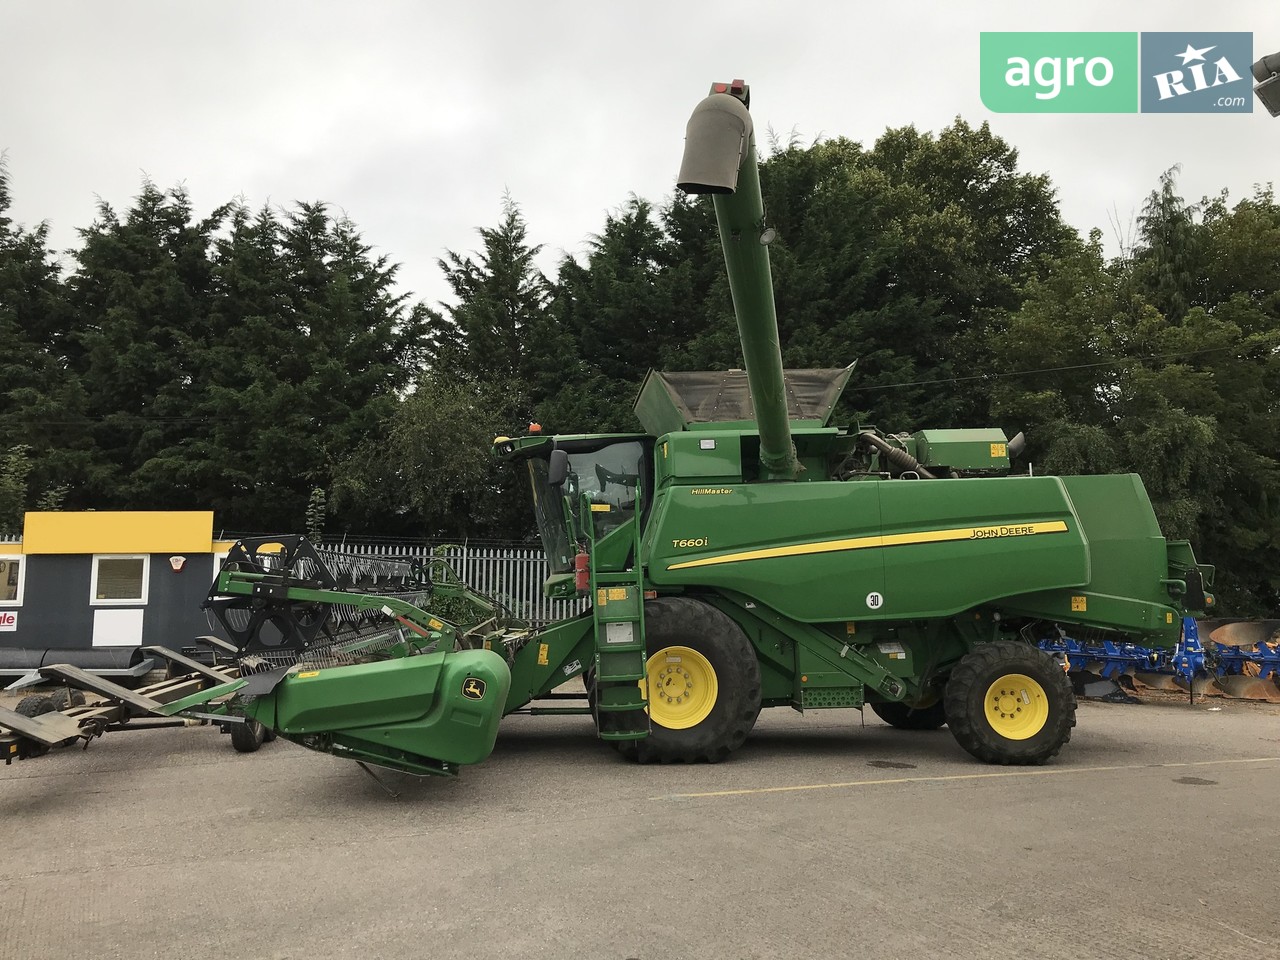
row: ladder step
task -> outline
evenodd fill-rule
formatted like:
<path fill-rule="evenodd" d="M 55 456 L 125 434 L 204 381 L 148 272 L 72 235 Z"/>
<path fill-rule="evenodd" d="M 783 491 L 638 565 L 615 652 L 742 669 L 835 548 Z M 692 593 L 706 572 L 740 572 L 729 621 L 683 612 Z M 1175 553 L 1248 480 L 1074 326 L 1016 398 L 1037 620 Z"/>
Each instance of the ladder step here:
<path fill-rule="evenodd" d="M 643 700 L 631 702 L 609 703 L 597 702 L 596 709 L 600 712 L 616 712 L 643 711 L 648 706 L 647 702 Z"/>

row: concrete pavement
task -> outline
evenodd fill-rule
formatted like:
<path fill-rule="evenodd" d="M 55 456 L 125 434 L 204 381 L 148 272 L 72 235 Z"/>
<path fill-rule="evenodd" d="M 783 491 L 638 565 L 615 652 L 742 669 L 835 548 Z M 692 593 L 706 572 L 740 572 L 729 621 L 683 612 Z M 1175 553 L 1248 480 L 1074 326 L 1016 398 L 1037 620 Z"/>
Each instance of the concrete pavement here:
<path fill-rule="evenodd" d="M 719 766 L 643 768 L 622 762 L 580 717 L 509 717 L 493 757 L 451 782 L 384 775 L 402 794 L 393 801 L 355 765 L 278 741 L 251 755 L 236 754 L 214 728 L 114 733 L 91 745 L 0 768 L 1 959 L 32 960 L 71 953 L 102 958 L 362 958 L 526 958 L 623 960 L 789 958 L 1233 958 L 1280 958 L 1274 825 L 1280 788 L 1280 707 L 1218 700 L 1205 704 L 1081 705 L 1074 741 L 1046 768 L 997 768 L 977 764 L 946 733 L 905 733 L 852 711 L 765 711 L 745 749 Z"/>

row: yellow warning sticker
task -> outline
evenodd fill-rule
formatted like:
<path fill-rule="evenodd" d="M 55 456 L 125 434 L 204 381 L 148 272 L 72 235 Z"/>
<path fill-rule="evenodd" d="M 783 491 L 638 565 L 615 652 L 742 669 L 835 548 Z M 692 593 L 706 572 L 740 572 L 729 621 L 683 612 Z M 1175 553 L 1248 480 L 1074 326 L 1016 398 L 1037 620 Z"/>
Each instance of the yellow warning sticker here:
<path fill-rule="evenodd" d="M 611 505 L 607 503 L 592 503 L 590 508 L 592 512 L 611 512 Z"/>
<path fill-rule="evenodd" d="M 856 635 L 856 622 L 846 622 L 846 635 Z"/>
<path fill-rule="evenodd" d="M 305 671 L 297 674 L 296 677 L 300 679 L 314 677 L 319 675 L 319 671 Z"/>
<path fill-rule="evenodd" d="M 1007 445 L 1004 443 L 992 443 L 990 446 L 990 457 L 993 459 L 1002 458 L 1007 456 Z"/>
<path fill-rule="evenodd" d="M 608 589 L 608 600 L 613 601 L 617 601 L 626 600 L 628 597 L 628 591 L 626 587 L 616 587 Z"/>
<path fill-rule="evenodd" d="M 1166 624 L 1173 624 L 1173 614 L 1170 612 L 1166 612 Z"/>
<path fill-rule="evenodd" d="M 605 588 L 598 588 L 596 606 L 602 606 L 606 605 L 608 601 L 607 592 Z"/>
<path fill-rule="evenodd" d="M 429 627 L 434 630 L 439 630 L 443 628 L 444 624 L 436 618 L 430 618 L 428 622 Z"/>
<path fill-rule="evenodd" d="M 1071 608 L 1072 612 L 1087 612 L 1087 598 L 1084 596 L 1073 596 L 1071 599 Z"/>
<path fill-rule="evenodd" d="M 537 665 L 542 666 L 550 665 L 548 657 L 549 651 L 549 644 L 544 643 L 540 643 L 538 649 Z"/>

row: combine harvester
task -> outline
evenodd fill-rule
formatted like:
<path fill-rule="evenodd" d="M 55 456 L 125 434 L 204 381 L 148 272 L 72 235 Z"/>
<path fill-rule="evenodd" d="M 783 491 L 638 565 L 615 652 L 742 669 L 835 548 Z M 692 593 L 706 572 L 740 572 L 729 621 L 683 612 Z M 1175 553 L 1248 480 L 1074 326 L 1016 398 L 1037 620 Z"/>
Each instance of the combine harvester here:
<path fill-rule="evenodd" d="M 1213 569 L 1198 563 L 1188 542 L 1164 540 L 1140 479 L 1135 475 L 1075 477 L 1011 475 L 1021 442 L 994 428 L 887 433 L 872 426 L 829 423 L 852 368 L 783 371 L 767 250 L 774 233 L 764 216 L 746 84 L 716 84 L 690 117 L 679 188 L 714 200 L 746 370 L 648 375 L 634 407 L 645 433 L 497 438 L 495 455 L 525 465 L 551 573 L 544 586 L 548 596 L 591 600 L 583 614 L 532 631 L 438 569 L 359 563 L 291 536 L 242 541 L 231 551 L 207 600 L 236 646 L 236 675 L 161 708 L 179 714 L 212 700 L 305 747 L 408 773 L 450 775 L 490 754 L 501 717 L 517 712 L 590 714 L 600 737 L 637 763 L 717 762 L 743 745 L 765 706 L 808 710 L 869 707 L 888 724 L 912 731 L 948 726 L 961 747 L 984 763 L 1037 765 L 1053 758 L 1070 738 L 1077 706 L 1067 672 L 1066 638 L 1152 652 L 1176 650 L 1185 619 L 1204 612 Z M 581 675 L 586 696 L 553 692 Z"/>

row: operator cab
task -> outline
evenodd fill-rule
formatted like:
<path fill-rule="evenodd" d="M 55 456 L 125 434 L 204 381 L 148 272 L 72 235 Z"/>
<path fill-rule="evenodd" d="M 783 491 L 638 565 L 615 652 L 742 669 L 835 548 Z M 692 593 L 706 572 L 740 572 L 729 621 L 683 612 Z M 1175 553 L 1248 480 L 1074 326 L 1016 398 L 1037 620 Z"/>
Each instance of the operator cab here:
<path fill-rule="evenodd" d="M 573 571 L 573 558 L 580 546 L 591 542 L 598 550 L 625 540 L 629 546 L 634 537 L 633 520 L 647 511 L 652 481 L 653 438 L 642 434 L 600 436 L 501 438 L 494 442 L 497 453 L 508 459 L 525 458 L 533 492 L 535 515 L 552 576 Z"/>

